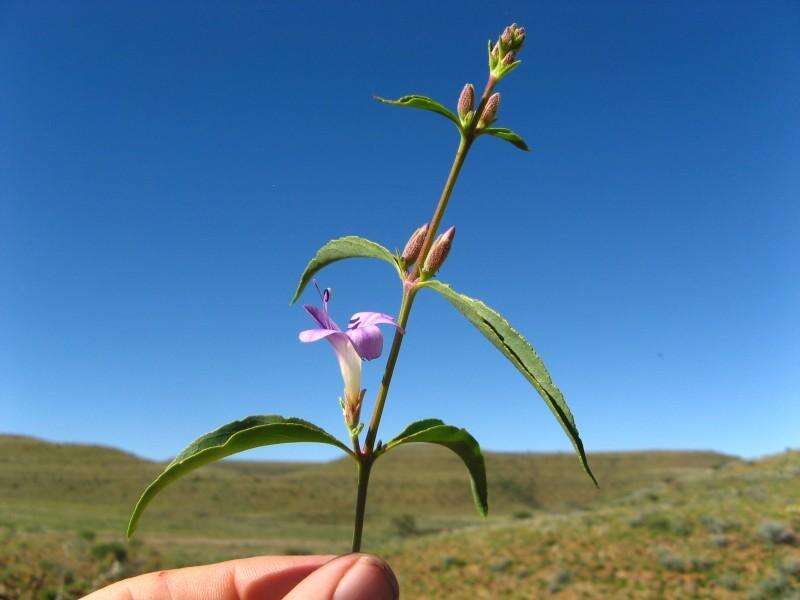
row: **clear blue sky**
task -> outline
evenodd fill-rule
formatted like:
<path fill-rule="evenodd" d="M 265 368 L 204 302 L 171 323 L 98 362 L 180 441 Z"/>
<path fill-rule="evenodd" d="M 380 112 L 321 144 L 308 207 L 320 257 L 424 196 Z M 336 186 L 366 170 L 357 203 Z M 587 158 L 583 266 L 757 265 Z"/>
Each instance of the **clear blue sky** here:
<path fill-rule="evenodd" d="M 0 8 L 0 431 L 118 446 L 148 457 L 167 458 L 200 433 L 247 414 L 274 413 L 304 417 L 343 435 L 337 401 L 342 382 L 328 345 L 300 345 L 296 332 L 312 325 L 302 308 L 286 306 L 297 277 L 314 250 L 332 237 L 356 233 L 396 248 L 430 214 L 458 141 L 451 125 L 436 115 L 376 105 L 370 96 L 425 93 L 452 106 L 465 81 L 485 82 L 485 41 L 514 19 L 528 28 L 523 66 L 502 83 L 501 124 L 521 132 L 534 149 L 527 155 L 496 139 L 481 139 L 468 159 L 445 222 L 459 231 L 442 279 L 496 307 L 534 343 L 566 394 L 588 449 L 707 448 L 751 456 L 800 445 L 800 236 L 800 5 L 794 2 L 631 2 L 471 3 L 245 3 L 5 2 Z M 517 372 L 441 298 L 420 294 L 383 422 L 384 438 L 417 418 L 436 416 L 470 429 L 486 449 L 565 451 L 570 445 L 542 402 Z M 386 264 L 355 260 L 326 269 L 320 280 L 335 289 L 332 312 L 341 323 L 357 310 L 397 311 L 400 288 Z M 256 451 L 252 457 L 312 459 L 334 456 L 326 447 L 287 447 Z M 384 362 L 364 367 L 370 405 Z"/>

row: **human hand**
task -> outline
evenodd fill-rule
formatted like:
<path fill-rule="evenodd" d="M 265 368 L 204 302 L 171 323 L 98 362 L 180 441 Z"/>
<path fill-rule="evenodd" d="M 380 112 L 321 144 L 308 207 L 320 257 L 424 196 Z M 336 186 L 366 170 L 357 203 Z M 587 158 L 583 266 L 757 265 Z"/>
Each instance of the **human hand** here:
<path fill-rule="evenodd" d="M 87 596 L 84 600 L 346 600 L 395 600 L 399 598 L 398 583 L 388 564 L 375 556 L 364 554 L 350 554 L 338 557 L 330 555 L 310 556 L 265 556 L 229 561 L 210 565 L 155 572 L 120 581 Z"/>

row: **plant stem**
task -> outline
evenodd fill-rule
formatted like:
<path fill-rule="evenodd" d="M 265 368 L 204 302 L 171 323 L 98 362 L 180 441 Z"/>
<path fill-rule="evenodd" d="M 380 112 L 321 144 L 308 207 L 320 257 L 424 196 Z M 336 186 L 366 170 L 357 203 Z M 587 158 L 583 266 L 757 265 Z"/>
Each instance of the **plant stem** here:
<path fill-rule="evenodd" d="M 416 283 L 419 277 L 421 268 L 429 252 L 439 228 L 453 190 L 469 150 L 476 136 L 475 132 L 481 113 L 497 82 L 491 75 L 488 80 L 472 121 L 462 133 L 459 145 L 443 189 L 430 222 L 419 256 L 413 269 L 407 276 L 404 285 L 403 295 L 397 321 L 399 327 L 395 332 L 364 443 L 363 451 L 359 452 L 356 445 L 358 461 L 358 488 L 353 539 L 353 552 L 360 551 L 369 478 L 377 434 L 384 407 L 401 347 L 416 292 Z"/>
<path fill-rule="evenodd" d="M 359 552 L 361 547 L 363 527 L 367 495 L 367 491 L 372 462 L 372 458 L 361 455 L 358 461 L 358 483 L 354 527 L 352 545 L 352 552 Z"/>
<path fill-rule="evenodd" d="M 376 399 L 370 423 L 364 444 L 366 451 L 372 453 L 380 421 L 397 359 L 400 351 L 414 296 L 414 292 L 405 287 L 398 316 L 398 328 L 395 332 L 384 372 Z"/>
<path fill-rule="evenodd" d="M 413 285 L 404 285 L 404 291 L 397 322 L 399 327 L 395 332 L 390 352 L 388 356 L 385 370 L 376 399 L 368 431 L 365 440 L 365 447 L 368 453 L 373 450 L 383 410 L 408 321 L 415 294 Z M 413 271 L 407 278 L 406 283 L 413 284 L 418 275 L 420 266 L 429 251 L 445 211 L 454 186 L 471 145 L 471 141 L 462 136 L 447 179 L 438 203 L 435 210 L 420 254 Z"/>

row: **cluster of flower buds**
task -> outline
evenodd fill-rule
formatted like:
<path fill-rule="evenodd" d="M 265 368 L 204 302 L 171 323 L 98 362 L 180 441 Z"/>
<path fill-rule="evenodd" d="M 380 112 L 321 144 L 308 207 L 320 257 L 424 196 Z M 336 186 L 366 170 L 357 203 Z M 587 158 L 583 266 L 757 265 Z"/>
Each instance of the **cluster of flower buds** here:
<path fill-rule="evenodd" d="M 500 104 L 500 93 L 495 92 L 488 99 L 482 111 L 477 127 L 480 129 L 487 127 L 496 120 Z"/>
<path fill-rule="evenodd" d="M 525 29 L 514 23 L 504 29 L 497 42 L 492 46 L 491 40 L 489 43 L 489 67 L 491 75 L 498 81 L 509 73 L 521 63 L 517 58 L 517 54 L 523 45 L 525 38 Z"/>
<path fill-rule="evenodd" d="M 428 230 L 428 224 L 425 223 L 414 231 L 414 232 L 409 239 L 401 255 L 404 267 L 407 268 L 415 263 L 419 256 Z"/>
<path fill-rule="evenodd" d="M 450 251 L 455 233 L 454 225 L 438 236 L 432 245 L 421 270 L 423 278 L 428 278 L 434 275 L 441 267 L 444 263 Z"/>
<path fill-rule="evenodd" d="M 471 83 L 467 83 L 464 87 L 459 97 L 457 108 L 458 115 L 462 125 L 466 127 L 471 120 L 474 114 L 473 110 L 475 93 L 473 85 Z"/>

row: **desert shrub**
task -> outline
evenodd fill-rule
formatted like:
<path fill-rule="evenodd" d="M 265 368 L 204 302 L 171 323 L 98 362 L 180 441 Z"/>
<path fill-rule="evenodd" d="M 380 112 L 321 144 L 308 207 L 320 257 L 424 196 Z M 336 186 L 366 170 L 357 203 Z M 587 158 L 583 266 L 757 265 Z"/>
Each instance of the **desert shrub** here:
<path fill-rule="evenodd" d="M 692 571 L 697 572 L 710 570 L 714 566 L 715 562 L 711 559 L 706 557 L 694 557 L 690 558 L 689 563 Z"/>
<path fill-rule="evenodd" d="M 774 544 L 786 544 L 793 545 L 797 543 L 797 536 L 786 524 L 775 521 L 768 521 L 761 524 L 758 530 L 758 534 L 767 541 Z"/>
<path fill-rule="evenodd" d="M 91 530 L 83 530 L 78 533 L 78 537 L 83 540 L 89 542 L 93 542 L 96 538 L 96 533 Z"/>
<path fill-rule="evenodd" d="M 684 519 L 676 518 L 670 521 L 670 531 L 676 535 L 684 537 L 690 535 L 693 529 L 693 525 Z"/>
<path fill-rule="evenodd" d="M 739 577 L 735 573 L 731 572 L 725 572 L 719 579 L 719 584 L 725 589 L 729 591 L 736 591 L 740 589 Z"/>
<path fill-rule="evenodd" d="M 658 553 L 658 562 L 666 570 L 674 572 L 686 572 L 688 566 L 684 558 L 665 549 L 661 549 Z"/>
<path fill-rule="evenodd" d="M 668 533 L 671 528 L 671 522 L 668 516 L 660 514 L 654 513 L 643 516 L 641 525 L 656 533 Z"/>
<path fill-rule="evenodd" d="M 779 566 L 779 570 L 783 573 L 789 576 L 800 576 L 800 558 L 793 556 L 787 556 L 782 561 Z"/>
<path fill-rule="evenodd" d="M 397 517 L 394 517 L 391 522 L 393 528 L 398 535 L 402 537 L 410 537 L 418 534 L 419 530 L 414 516 L 410 514 L 404 514 Z"/>
<path fill-rule="evenodd" d="M 680 536 L 688 536 L 693 530 L 692 524 L 683 519 L 675 517 L 671 517 L 662 513 L 648 513 L 633 517 L 628 523 L 633 527 L 645 527 L 655 533 L 669 534 L 668 533 Z"/>
<path fill-rule="evenodd" d="M 548 582 L 548 591 L 552 594 L 559 592 L 572 581 L 573 575 L 571 571 L 567 569 L 560 569 L 552 575 Z"/>
<path fill-rule="evenodd" d="M 685 557 L 673 553 L 667 549 L 662 548 L 658 552 L 658 560 L 660 565 L 666 570 L 673 572 L 683 573 L 705 571 L 709 569 L 714 565 L 715 562 L 705 557 Z"/>
<path fill-rule="evenodd" d="M 710 540 L 713 545 L 720 548 L 726 547 L 729 543 L 728 537 L 723 534 L 715 534 L 710 536 Z"/>
<path fill-rule="evenodd" d="M 514 561 L 510 559 L 505 559 L 491 564 L 489 568 L 491 572 L 500 573 L 508 571 L 514 564 Z"/>
<path fill-rule="evenodd" d="M 118 542 L 109 542 L 95 545 L 91 549 L 90 553 L 92 557 L 98 560 L 102 560 L 108 556 L 113 556 L 116 561 L 125 562 L 128 556 L 127 548 L 122 544 Z"/>
<path fill-rule="evenodd" d="M 290 546 L 283 550 L 283 554 L 288 555 L 306 555 L 313 554 L 311 550 L 306 548 Z"/>
<path fill-rule="evenodd" d="M 441 569 L 446 571 L 452 568 L 461 568 L 467 565 L 467 562 L 459 558 L 451 556 L 446 556 L 442 558 Z"/>
<path fill-rule="evenodd" d="M 707 528 L 710 533 L 721 534 L 737 530 L 739 527 L 738 523 L 729 520 L 725 520 L 709 515 L 704 515 L 700 517 L 700 522 Z"/>
<path fill-rule="evenodd" d="M 521 580 L 526 579 L 532 575 L 533 571 L 529 569 L 521 569 L 517 574 L 517 578 Z"/>
<path fill-rule="evenodd" d="M 513 518 L 518 520 L 522 520 L 531 518 L 533 515 L 533 513 L 527 510 L 520 510 L 513 513 Z"/>
<path fill-rule="evenodd" d="M 780 573 L 774 573 L 761 581 L 748 593 L 748 600 L 765 600 L 773 598 L 785 598 L 787 593 L 791 591 L 791 585 L 786 576 Z"/>
<path fill-rule="evenodd" d="M 641 527 L 644 523 L 645 515 L 639 513 L 634 515 L 628 519 L 628 525 L 634 528 Z"/>

